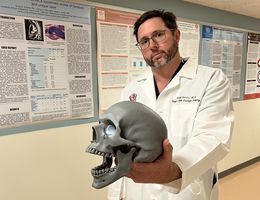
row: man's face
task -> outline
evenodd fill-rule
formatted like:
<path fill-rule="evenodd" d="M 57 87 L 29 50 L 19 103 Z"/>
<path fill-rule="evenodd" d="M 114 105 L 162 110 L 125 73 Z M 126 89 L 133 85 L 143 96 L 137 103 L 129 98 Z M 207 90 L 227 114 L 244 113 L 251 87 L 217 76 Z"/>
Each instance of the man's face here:
<path fill-rule="evenodd" d="M 174 34 L 170 29 L 166 27 L 162 19 L 158 17 L 157 17 L 146 20 L 139 28 L 138 31 L 138 36 L 139 42 L 145 39 L 153 37 L 157 32 L 161 32 L 165 35 L 165 39 L 159 42 L 156 42 L 151 39 L 149 41 L 150 45 L 145 49 L 141 50 L 144 58 L 148 65 L 158 68 L 167 65 L 175 56 L 178 51 L 178 44 L 180 36 L 179 30 L 178 29 L 174 31 Z"/>

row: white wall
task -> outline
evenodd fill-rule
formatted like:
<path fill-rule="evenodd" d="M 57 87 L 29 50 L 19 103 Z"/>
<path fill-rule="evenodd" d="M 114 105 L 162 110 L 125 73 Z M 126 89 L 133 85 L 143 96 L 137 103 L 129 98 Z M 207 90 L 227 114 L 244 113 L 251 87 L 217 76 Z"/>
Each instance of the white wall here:
<path fill-rule="evenodd" d="M 254 100 L 249 100 L 237 102 L 234 103 L 235 117 L 235 124 L 233 132 L 233 136 L 232 140 L 231 149 L 228 155 L 220 162 L 218 167 L 220 172 L 228 169 L 239 164 L 249 160 L 260 156 L 260 147 L 259 149 L 260 141 L 260 123 L 259 119 L 260 115 L 260 99 L 256 99 Z"/>
<path fill-rule="evenodd" d="M 94 189 L 91 187 L 92 179 L 90 172 L 91 168 L 101 163 L 101 157 L 91 155 L 85 152 L 85 148 L 89 145 L 92 138 L 92 124 L 44 130 L 0 137 L 0 200 L 87 200 L 91 199 L 100 200 L 105 200 L 106 193 L 106 189 Z M 260 99 L 244 101 L 234 103 L 236 120 L 231 152 L 219 165 L 220 172 L 222 171 L 260 155 L 259 140 L 260 142 L 260 125 L 259 121 L 260 111 Z"/>
<path fill-rule="evenodd" d="M 102 162 L 98 157 L 85 152 L 86 147 L 89 145 L 92 137 L 92 131 L 91 127 L 93 124 L 74 126 L 45 130 L 0 137 L 0 200 L 79 200 L 96 199 L 100 200 L 105 199 L 105 194 L 104 189 L 98 190 L 92 189 L 91 185 L 92 181 L 92 177 L 90 173 L 91 168 Z"/>

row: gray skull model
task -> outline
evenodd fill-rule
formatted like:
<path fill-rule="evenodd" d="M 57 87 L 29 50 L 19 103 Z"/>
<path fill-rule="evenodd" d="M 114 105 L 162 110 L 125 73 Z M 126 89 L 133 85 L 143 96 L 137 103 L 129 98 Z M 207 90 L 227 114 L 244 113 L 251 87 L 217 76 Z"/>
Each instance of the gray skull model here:
<path fill-rule="evenodd" d="M 158 114 L 146 106 L 140 103 L 128 101 L 124 101 L 115 104 L 110 107 L 99 120 L 100 121 L 99 125 L 93 126 L 93 139 L 87 149 L 87 152 L 97 155 L 103 156 L 103 163 L 99 166 L 93 168 L 91 172 L 94 179 L 92 186 L 97 189 L 102 188 L 114 182 L 120 178 L 128 174 L 131 168 L 131 162 L 151 162 L 158 158 L 162 152 L 162 145 L 163 139 L 167 137 L 167 129 L 165 123 Z M 116 163 L 115 167 L 112 167 L 114 156 L 116 159 Z"/>

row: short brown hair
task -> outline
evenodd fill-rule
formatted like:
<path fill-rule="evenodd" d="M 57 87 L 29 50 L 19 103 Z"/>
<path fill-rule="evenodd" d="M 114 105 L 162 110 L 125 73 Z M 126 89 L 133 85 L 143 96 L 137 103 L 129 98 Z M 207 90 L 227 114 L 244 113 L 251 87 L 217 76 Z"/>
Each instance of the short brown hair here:
<path fill-rule="evenodd" d="M 137 20 L 134 25 L 134 29 L 133 34 L 135 35 L 137 43 L 138 41 L 138 30 L 141 25 L 142 24 L 147 20 L 156 17 L 160 17 L 163 21 L 166 27 L 172 30 L 176 30 L 178 28 L 177 25 L 176 20 L 176 16 L 171 12 L 167 12 L 163 10 L 150 10 L 152 11 L 148 11 L 142 14 Z"/>

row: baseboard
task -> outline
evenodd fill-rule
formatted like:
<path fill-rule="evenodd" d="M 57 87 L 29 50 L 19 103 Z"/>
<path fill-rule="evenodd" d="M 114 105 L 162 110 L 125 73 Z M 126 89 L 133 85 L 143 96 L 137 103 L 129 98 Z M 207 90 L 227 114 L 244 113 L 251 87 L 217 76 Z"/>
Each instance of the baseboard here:
<path fill-rule="evenodd" d="M 233 167 L 224 171 L 219 173 L 218 176 L 220 178 L 222 178 L 235 172 L 239 170 L 249 166 L 255 163 L 260 161 L 260 156 L 257 157 L 252 159 L 240 164 Z"/>

